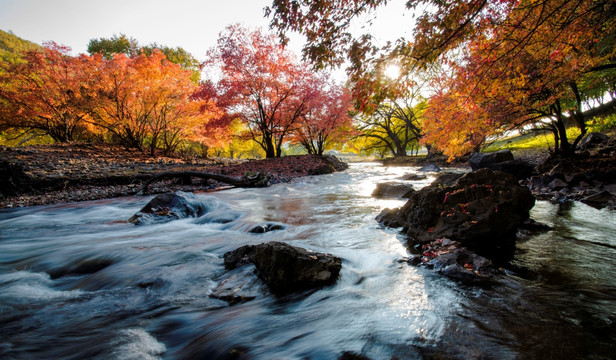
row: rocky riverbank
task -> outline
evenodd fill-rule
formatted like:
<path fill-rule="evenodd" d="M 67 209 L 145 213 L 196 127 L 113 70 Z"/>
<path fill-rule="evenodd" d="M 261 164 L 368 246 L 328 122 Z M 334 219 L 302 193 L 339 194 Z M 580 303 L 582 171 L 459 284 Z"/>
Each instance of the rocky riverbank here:
<path fill-rule="evenodd" d="M 157 156 L 153 157 L 141 152 L 131 151 L 118 146 L 103 144 L 69 144 L 65 145 L 48 145 L 17 148 L 0 147 L 0 208 L 8 208 L 89 200 L 135 195 L 140 191 L 143 183 L 152 177 L 167 172 L 209 172 L 239 178 L 259 173 L 268 175 L 269 184 L 289 181 L 302 176 L 323 174 L 344 169 L 346 165 L 331 157 L 309 156 L 291 156 L 273 159 L 255 160 L 235 160 L 215 158 L 188 158 Z M 187 191 L 203 191 L 224 188 L 226 184 L 210 180 L 193 180 L 186 177 L 178 177 L 154 183 L 149 188 L 147 193 L 161 193 L 178 190 Z"/>

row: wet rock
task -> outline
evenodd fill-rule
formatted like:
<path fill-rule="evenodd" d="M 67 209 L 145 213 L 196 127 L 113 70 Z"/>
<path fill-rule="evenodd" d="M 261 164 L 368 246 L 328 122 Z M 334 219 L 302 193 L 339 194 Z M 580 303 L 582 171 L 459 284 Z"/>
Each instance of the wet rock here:
<path fill-rule="evenodd" d="M 470 157 L 469 162 L 472 169 L 474 171 L 487 167 L 493 164 L 514 160 L 514 156 L 510 150 L 502 150 L 497 152 L 487 153 L 475 153 Z"/>
<path fill-rule="evenodd" d="M 386 209 L 377 216 L 377 221 L 386 226 L 403 228 L 402 232 L 408 234 L 414 242 L 426 243 L 442 238 L 450 238 L 461 242 L 462 246 L 490 258 L 508 257 L 513 253 L 518 225 L 529 218 L 529 211 L 534 205 L 535 199 L 528 188 L 519 185 L 516 179 L 512 175 L 484 169 L 463 175 L 453 187 L 429 186 L 414 193 L 403 207 L 396 209 Z"/>
<path fill-rule="evenodd" d="M 220 283 L 211 293 L 210 297 L 228 302 L 230 306 L 238 303 L 250 301 L 263 294 L 265 285 L 254 275 L 255 270 L 254 266 L 244 266 L 239 268 L 238 268 L 224 274 L 222 279 L 219 279 Z"/>
<path fill-rule="evenodd" d="M 286 226 L 282 224 L 276 223 L 263 223 L 265 224 L 260 224 L 255 226 L 248 231 L 251 233 L 259 234 L 280 230 L 285 230 Z"/>
<path fill-rule="evenodd" d="M 141 225 L 151 223 L 161 223 L 173 220 L 191 217 L 198 217 L 204 214 L 207 210 L 205 206 L 202 202 L 197 200 L 194 194 L 178 191 L 174 193 L 167 193 L 156 196 L 138 212 L 130 218 L 128 221 L 137 225 Z"/>
<path fill-rule="evenodd" d="M 270 242 L 257 245 L 247 245 L 230 252 L 224 254 L 225 268 L 231 270 L 250 262 L 255 265 L 259 276 L 275 294 L 282 295 L 298 291 L 329 285 L 335 282 L 338 277 L 341 267 L 341 259 L 329 254 L 316 253 L 309 250 L 278 242 Z"/>
<path fill-rule="evenodd" d="M 436 271 L 450 278 L 461 280 L 471 280 L 484 279 L 499 272 L 492 266 L 491 261 L 484 257 L 480 256 L 462 248 L 455 252 L 440 255 L 436 257 L 427 264 L 433 266 Z"/>
<path fill-rule="evenodd" d="M 343 171 L 349 168 L 349 165 L 336 157 L 332 155 L 323 155 L 324 160 L 325 160 L 331 164 L 337 172 Z"/>
<path fill-rule="evenodd" d="M 83 259 L 75 262 L 67 266 L 60 268 L 48 271 L 51 279 L 56 279 L 64 276 L 71 275 L 81 275 L 92 274 L 97 272 L 105 268 L 114 264 L 115 262 L 114 260 L 107 258 L 96 258 L 92 259 Z"/>
<path fill-rule="evenodd" d="M 425 180 L 428 177 L 424 174 L 408 174 L 401 177 L 402 180 L 411 181 Z"/>
<path fill-rule="evenodd" d="M 464 175 L 464 173 L 459 173 L 445 172 L 437 175 L 436 179 L 432 182 L 431 186 L 439 186 L 437 185 L 446 186 L 454 186 L 458 179 Z"/>
<path fill-rule="evenodd" d="M 499 270 L 494 267 L 489 259 L 478 255 L 461 246 L 460 242 L 454 241 L 446 238 L 436 240 L 421 246 L 422 254 L 413 256 L 408 262 L 412 265 L 419 266 L 427 266 L 448 277 L 460 280 L 471 280 L 486 279 L 495 274 L 499 273 Z"/>
<path fill-rule="evenodd" d="M 378 184 L 374 191 L 372 193 L 372 197 L 381 198 L 409 198 L 411 194 L 415 191 L 412 185 L 400 183 L 390 182 Z"/>
<path fill-rule="evenodd" d="M 514 159 L 513 155 L 510 150 L 501 150 L 501 151 L 490 153 L 475 153 L 470 157 L 469 162 L 473 171 L 475 171 L 483 168 L 487 168 L 494 171 L 500 171 L 514 175 L 518 179 L 525 179 L 531 176 L 535 167 L 527 162 Z"/>
<path fill-rule="evenodd" d="M 430 164 L 425 166 L 424 166 L 419 169 L 418 170 L 418 171 L 423 172 L 440 172 L 441 170 L 442 169 L 438 166 L 434 164 Z"/>
<path fill-rule="evenodd" d="M 492 164 L 486 167 L 494 171 L 499 171 L 507 173 L 514 175 L 518 179 L 524 179 L 528 178 L 532 175 L 534 170 L 534 166 L 527 162 L 520 160 L 509 160 L 511 161 L 506 161 Z"/>
<path fill-rule="evenodd" d="M 370 360 L 370 358 L 360 354 L 354 353 L 356 352 L 346 351 L 338 357 L 338 360 Z"/>
<path fill-rule="evenodd" d="M 613 194 L 606 190 L 603 191 L 587 196 L 580 200 L 585 203 L 594 207 L 601 208 L 609 205 L 614 206 L 616 202 L 616 195 Z"/>

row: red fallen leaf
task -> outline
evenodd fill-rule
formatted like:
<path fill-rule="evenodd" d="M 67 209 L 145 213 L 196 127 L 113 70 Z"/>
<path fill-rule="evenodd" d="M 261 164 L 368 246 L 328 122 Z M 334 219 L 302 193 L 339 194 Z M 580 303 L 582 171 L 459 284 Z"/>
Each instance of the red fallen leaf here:
<path fill-rule="evenodd" d="M 465 264 L 463 265 L 466 270 L 473 271 L 474 269 L 473 265 L 469 263 L 470 264 Z"/>

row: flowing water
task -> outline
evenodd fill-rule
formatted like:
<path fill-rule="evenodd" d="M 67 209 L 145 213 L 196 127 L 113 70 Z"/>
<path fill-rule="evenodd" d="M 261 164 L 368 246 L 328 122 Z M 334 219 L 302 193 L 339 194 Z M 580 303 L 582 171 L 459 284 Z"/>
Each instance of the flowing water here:
<path fill-rule="evenodd" d="M 238 189 L 197 195 L 213 209 L 208 218 L 178 220 L 163 224 L 135 226 L 125 221 L 151 199 L 147 196 L 0 211 L 0 359 L 214 359 L 223 358 L 272 359 L 337 359 L 345 350 L 376 359 L 480 359 L 614 358 L 616 351 L 616 211 L 597 210 L 580 203 L 567 206 L 538 201 L 530 216 L 553 227 L 552 231 L 520 240 L 512 265 L 523 271 L 501 277 L 489 283 L 470 285 L 450 280 L 428 269 L 413 267 L 400 260 L 408 256 L 404 238 L 394 229 L 382 229 L 373 219 L 383 208 L 403 205 L 401 200 L 374 200 L 370 195 L 376 184 L 415 171 L 411 168 L 384 168 L 374 164 L 354 164 L 346 172 L 307 178 L 262 189 Z M 262 285 L 257 299 L 233 305 L 209 296 L 225 275 L 222 254 L 243 245 L 278 240 L 343 258 L 341 275 L 336 284 L 319 290 L 276 298 Z M 247 231 L 252 225 L 268 221 L 284 223 L 287 229 L 256 235 Z M 429 184 L 430 179 L 412 182 L 416 188 Z M 226 224 L 215 222 L 217 218 L 234 219 Z"/>

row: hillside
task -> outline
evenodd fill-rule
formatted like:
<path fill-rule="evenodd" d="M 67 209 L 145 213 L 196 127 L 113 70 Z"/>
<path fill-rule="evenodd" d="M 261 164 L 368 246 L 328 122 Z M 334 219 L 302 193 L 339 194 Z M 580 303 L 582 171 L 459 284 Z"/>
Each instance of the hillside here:
<path fill-rule="evenodd" d="M 18 58 L 17 54 L 22 51 L 40 48 L 41 46 L 37 44 L 27 40 L 21 38 L 15 35 L 11 32 L 0 30 L 0 59 L 7 61 L 13 61 Z"/>

